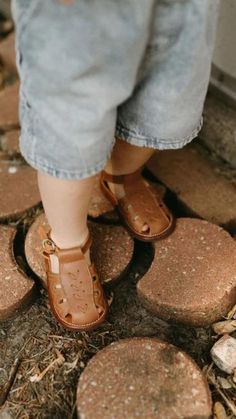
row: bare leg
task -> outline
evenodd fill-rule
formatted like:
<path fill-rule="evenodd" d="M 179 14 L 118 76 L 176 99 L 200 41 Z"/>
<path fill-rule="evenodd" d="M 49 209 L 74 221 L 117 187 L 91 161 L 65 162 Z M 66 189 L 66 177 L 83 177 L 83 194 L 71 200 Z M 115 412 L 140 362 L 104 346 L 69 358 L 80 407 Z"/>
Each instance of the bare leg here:
<path fill-rule="evenodd" d="M 111 158 L 107 164 L 105 170 L 109 173 L 116 175 L 123 174 L 128 174 L 133 172 L 137 170 L 146 163 L 155 151 L 153 148 L 141 147 L 130 144 L 120 139 L 116 139 L 116 141 L 112 153 Z"/>
<path fill-rule="evenodd" d="M 88 207 L 92 191 L 94 181 L 94 177 L 90 177 L 82 180 L 64 180 L 53 177 L 41 172 L 38 172 L 38 182 L 41 196 L 44 208 L 51 230 L 51 239 L 61 248 L 69 248 L 81 245 L 84 243 L 88 235 L 87 220 Z M 52 269 L 54 272 L 58 272 L 58 261 L 56 255 L 51 255 Z M 87 257 L 89 262 L 89 251 Z"/>
<path fill-rule="evenodd" d="M 134 146 L 120 139 L 117 139 L 112 153 L 111 158 L 107 164 L 105 169 L 107 173 L 115 175 L 129 174 L 137 170 L 149 160 L 155 150 L 151 148 Z M 118 198 L 122 198 L 124 195 L 124 189 L 122 185 L 113 183 L 109 183 L 109 186 L 112 191 Z M 142 230 L 144 231 L 148 229 L 148 225 L 145 224 Z"/>

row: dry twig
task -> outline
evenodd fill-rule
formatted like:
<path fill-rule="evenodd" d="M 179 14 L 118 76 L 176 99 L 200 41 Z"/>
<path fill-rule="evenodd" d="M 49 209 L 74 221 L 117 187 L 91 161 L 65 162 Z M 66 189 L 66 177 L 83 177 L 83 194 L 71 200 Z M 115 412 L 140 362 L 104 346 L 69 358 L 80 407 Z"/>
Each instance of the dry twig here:
<path fill-rule="evenodd" d="M 33 382 L 38 382 L 42 380 L 45 375 L 50 369 L 56 365 L 60 366 L 61 365 L 64 363 L 65 359 L 61 353 L 56 349 L 57 358 L 53 361 L 39 374 L 35 374 L 35 375 L 30 377 L 30 381 Z"/>
<path fill-rule="evenodd" d="M 235 403 L 228 399 L 228 398 L 225 394 L 221 389 L 219 384 L 217 380 L 212 372 L 209 372 L 207 376 L 209 381 L 215 388 L 219 394 L 223 399 L 227 406 L 235 416 L 236 418 L 236 407 Z"/>
<path fill-rule="evenodd" d="M 21 360 L 20 358 L 16 358 L 11 369 L 9 377 L 7 382 L 3 387 L 0 392 L 0 406 L 2 406 L 5 402 L 7 398 L 15 379 L 18 369 L 20 365 Z"/>

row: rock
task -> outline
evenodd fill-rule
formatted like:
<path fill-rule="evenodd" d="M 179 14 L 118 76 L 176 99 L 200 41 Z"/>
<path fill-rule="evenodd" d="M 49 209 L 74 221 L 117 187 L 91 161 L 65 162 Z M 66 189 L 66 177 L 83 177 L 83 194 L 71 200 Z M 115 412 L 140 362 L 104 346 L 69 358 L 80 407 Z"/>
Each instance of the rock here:
<path fill-rule="evenodd" d="M 174 346 L 154 338 L 133 338 L 123 340 L 113 343 L 97 353 L 88 363 L 80 378 L 77 391 L 77 408 L 78 416 L 82 419 L 93 419 L 96 411 L 96 419 L 121 419 L 128 418 L 159 419 L 210 418 L 212 404 L 209 389 L 206 381 L 199 368 L 189 356 Z"/>
<path fill-rule="evenodd" d="M 154 155 L 149 162 L 147 166 L 150 171 L 175 194 L 182 208 L 187 214 L 201 218 L 220 225 L 230 230 L 236 230 L 236 188 L 224 177 L 218 173 L 219 168 L 211 163 L 204 157 L 191 145 L 179 150 L 173 150 L 163 151 Z"/>
<path fill-rule="evenodd" d="M 26 276 L 23 271 L 19 268 L 15 260 L 13 252 L 13 243 L 16 232 L 15 228 L 7 226 L 0 226 L 0 258 L 1 262 L 0 267 L 0 322 L 8 320 L 8 319 L 17 315 L 30 304 L 33 302 L 36 295 L 36 289 L 34 281 Z"/>
<path fill-rule="evenodd" d="M 220 98 L 213 94 L 208 94 L 204 108 L 204 122 L 203 127 L 200 133 L 200 139 L 212 150 L 228 162 L 234 167 L 236 167 L 236 155 L 235 151 L 236 139 L 236 110 L 223 102 Z"/>
<path fill-rule="evenodd" d="M 23 215 L 29 210 L 37 206 L 41 200 L 39 193 L 37 182 L 37 172 L 29 166 L 21 165 L 16 162 L 0 162 L 0 196 L 5 198 L 0 200 L 0 221 L 3 221 L 7 219 L 15 220 Z"/>
<path fill-rule="evenodd" d="M 1 138 L 1 146 L 3 151 L 7 153 L 10 157 L 15 156 L 20 154 L 19 142 L 20 130 L 16 130 L 9 131 L 5 133 L 4 134 Z"/>
<path fill-rule="evenodd" d="M 12 129 L 19 128 L 18 104 L 19 100 L 19 83 L 17 82 L 10 86 L 6 87 L 0 91 L 0 110 L 1 108 L 0 117 L 0 129 L 4 131 L 10 130 Z"/>
<path fill-rule="evenodd" d="M 215 343 L 211 350 L 211 355 L 213 360 L 218 367 L 219 368 L 229 374 L 233 373 L 236 368 L 236 339 L 226 334 L 224 336 Z"/>
<path fill-rule="evenodd" d="M 91 257 L 94 262 L 101 280 L 104 282 L 112 284 L 123 277 L 126 273 L 132 258 L 134 247 L 134 243 L 127 232 L 122 226 L 104 225 L 93 222 L 89 222 L 89 227 L 93 238 L 93 242 L 91 250 Z M 28 263 L 31 268 L 42 281 L 44 287 L 46 287 L 46 275 L 43 257 L 41 253 L 42 249 L 41 243 L 41 239 L 38 233 L 39 226 L 42 225 L 48 229 L 49 227 L 44 214 L 41 214 L 31 226 L 27 234 L 25 244 L 25 252 Z"/>
<path fill-rule="evenodd" d="M 150 268 L 137 285 L 138 296 L 145 307 L 159 318 L 166 320 L 171 320 L 197 326 L 202 326 L 211 324 L 225 316 L 235 302 L 236 294 L 236 243 L 230 235 L 220 227 L 203 220 L 186 218 L 179 218 L 176 223 L 176 227 L 173 233 L 166 238 L 153 244 L 155 251 L 154 259 Z"/>

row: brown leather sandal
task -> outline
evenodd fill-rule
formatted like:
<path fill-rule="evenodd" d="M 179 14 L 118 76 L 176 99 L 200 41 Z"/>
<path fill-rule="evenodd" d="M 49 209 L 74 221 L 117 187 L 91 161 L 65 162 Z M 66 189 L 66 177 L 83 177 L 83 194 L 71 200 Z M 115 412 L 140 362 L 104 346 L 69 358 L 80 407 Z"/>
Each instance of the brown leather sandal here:
<path fill-rule="evenodd" d="M 103 192 L 106 197 L 117 209 L 126 227 L 132 235 L 139 240 L 144 241 L 151 241 L 163 238 L 170 234 L 174 228 L 174 220 L 173 216 L 162 200 L 158 199 L 153 193 L 148 182 L 142 177 L 141 168 L 137 171 L 128 175 L 111 175 L 104 171 L 101 172 L 100 179 L 100 185 Z M 109 187 L 108 182 L 124 185 L 125 196 L 118 200 Z M 149 228 L 145 231 L 141 230 L 146 223 Z"/>
<path fill-rule="evenodd" d="M 91 245 L 92 240 L 89 234 L 85 245 L 67 249 L 59 249 L 50 237 L 50 231 L 48 232 L 42 227 L 39 234 L 44 237 L 42 243 L 47 275 L 47 285 L 50 305 L 53 313 L 58 321 L 65 327 L 71 330 L 78 331 L 86 331 L 91 330 L 100 325 L 105 319 L 108 312 L 108 304 L 101 284 L 93 264 L 89 266 L 84 255 L 87 250 Z M 51 269 L 50 255 L 56 254 L 59 262 L 59 274 L 53 273 Z"/>

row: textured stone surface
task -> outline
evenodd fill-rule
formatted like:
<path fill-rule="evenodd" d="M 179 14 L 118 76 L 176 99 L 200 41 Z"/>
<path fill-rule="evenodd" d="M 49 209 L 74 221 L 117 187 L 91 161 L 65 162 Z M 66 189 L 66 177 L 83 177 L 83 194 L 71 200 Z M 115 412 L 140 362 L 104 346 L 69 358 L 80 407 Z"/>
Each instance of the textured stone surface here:
<path fill-rule="evenodd" d="M 222 370 L 228 373 L 232 373 L 232 372 L 236 371 L 236 339 L 232 337 L 227 334 L 224 335 L 224 336 L 215 343 L 211 350 L 211 355 L 213 360 L 218 367 Z"/>
<path fill-rule="evenodd" d="M 138 283 L 137 288 L 138 294 L 145 307 L 159 317 L 165 320 L 173 320 L 198 326 L 210 324 L 227 314 L 235 303 L 236 297 L 236 243 L 229 234 L 221 228 L 204 220 L 185 218 L 178 218 L 174 232 L 169 237 L 155 243 L 155 254 L 153 262 L 149 270 Z"/>
<path fill-rule="evenodd" d="M 200 370 L 191 358 L 175 346 L 150 338 L 134 338 L 132 339 L 122 340 L 112 344 L 96 354 L 89 362 L 80 378 L 77 391 L 77 406 L 78 416 L 82 419 L 112 419 L 137 418 L 150 419 L 172 419 L 195 418 L 205 419 L 210 417 L 212 404 L 208 386 Z"/>
<path fill-rule="evenodd" d="M 117 214 L 112 205 L 104 196 L 100 188 L 99 181 L 99 175 L 97 175 L 95 179 L 94 188 L 93 190 L 88 213 L 90 217 L 96 218 L 102 216 L 106 217 L 107 216 L 110 220 L 115 222 L 119 219 Z"/>
<path fill-rule="evenodd" d="M 4 163 L 6 162 L 0 162 L 0 198 L 1 196 L 0 205 L 0 222 L 8 218 L 15 219 L 20 217 L 27 211 L 40 203 L 40 197 L 37 184 L 37 172 L 28 166 L 22 165 L 12 162 Z"/>
<path fill-rule="evenodd" d="M 19 140 L 20 130 L 16 129 L 16 130 L 9 131 L 5 133 L 1 137 L 1 147 L 3 151 L 7 153 L 10 157 L 20 154 L 19 144 Z"/>
<path fill-rule="evenodd" d="M 89 226 L 93 239 L 93 243 L 91 251 L 92 259 L 94 262 L 102 282 L 112 283 L 119 279 L 125 272 L 132 258 L 134 246 L 133 241 L 128 234 L 125 229 L 121 226 L 104 225 L 92 222 L 90 222 Z M 44 285 L 46 286 L 46 276 L 43 257 L 40 252 L 42 252 L 41 239 L 38 233 L 38 229 L 40 225 L 48 227 L 45 215 L 41 214 L 31 226 L 26 236 L 25 249 L 26 258 L 30 266 L 37 276 L 42 279 Z"/>
<path fill-rule="evenodd" d="M 170 150 L 155 154 L 148 164 L 148 169 L 172 191 L 176 194 L 178 199 L 184 208 L 190 215 L 194 215 L 233 230 L 236 229 L 236 188 L 224 177 L 218 173 L 218 167 L 213 165 L 192 146 L 187 146 L 180 150 Z"/>
<path fill-rule="evenodd" d="M 36 290 L 34 281 L 27 277 L 19 268 L 15 260 L 13 253 L 13 243 L 16 231 L 15 228 L 7 226 L 0 226 L 0 258 L 1 262 L 0 267 L 0 321 L 4 321 L 16 315 L 33 301 L 36 294 Z"/>
<path fill-rule="evenodd" d="M 17 81 L 15 84 L 4 88 L 4 89 L 0 91 L 0 129 L 4 130 L 8 130 L 16 128 L 20 127 L 19 126 L 18 108 L 19 84 Z"/>
<path fill-rule="evenodd" d="M 236 141 L 236 110 L 227 105 L 221 100 L 212 94 L 208 94 L 207 100 L 206 100 L 204 108 L 204 121 L 203 128 L 200 133 L 200 138 L 209 148 L 213 150 L 219 155 L 227 161 L 233 166 L 236 167 L 236 155 L 235 151 Z"/>
<path fill-rule="evenodd" d="M 112 205 L 105 197 L 102 192 L 100 188 L 99 181 L 99 174 L 95 179 L 95 183 L 90 204 L 88 214 L 93 218 L 101 217 L 105 221 L 117 223 L 119 220 L 119 216 Z M 153 193 L 162 199 L 164 198 L 166 191 L 165 187 L 155 182 L 150 182 Z"/>
<path fill-rule="evenodd" d="M 6 71 L 12 73 L 17 73 L 16 65 L 15 46 L 15 37 L 14 33 L 12 33 L 9 35 L 0 42 L 0 61 Z"/>

